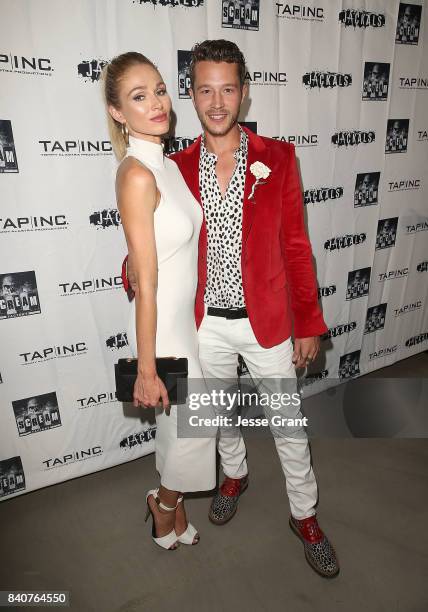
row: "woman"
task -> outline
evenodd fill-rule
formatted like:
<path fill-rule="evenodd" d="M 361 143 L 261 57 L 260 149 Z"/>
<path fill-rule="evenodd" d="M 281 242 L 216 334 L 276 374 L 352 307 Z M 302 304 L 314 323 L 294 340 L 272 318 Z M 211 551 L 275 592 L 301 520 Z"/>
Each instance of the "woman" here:
<path fill-rule="evenodd" d="M 103 69 L 104 92 L 112 144 L 117 158 L 121 161 L 116 175 L 116 195 L 129 253 L 135 273 L 135 298 L 132 302 L 128 338 L 133 355 L 138 357 L 138 374 L 134 390 L 134 406 L 155 407 L 161 399 L 163 409 L 156 409 L 156 466 L 161 478 L 160 488 L 147 492 L 148 513 L 153 515 L 153 540 L 165 549 L 177 549 L 178 543 L 197 544 L 200 536 L 187 520 L 183 502 L 183 491 L 211 490 L 215 485 L 215 438 L 177 438 L 177 406 L 169 406 L 167 390 L 156 372 L 155 357 L 167 356 L 188 357 L 189 378 L 202 378 L 198 357 L 197 331 L 194 316 L 194 304 L 197 282 L 197 247 L 202 218 L 201 208 L 188 189 L 175 163 L 164 156 L 162 138 L 168 132 L 170 124 L 171 101 L 164 82 L 155 65 L 142 54 L 130 51 L 115 58 Z"/>

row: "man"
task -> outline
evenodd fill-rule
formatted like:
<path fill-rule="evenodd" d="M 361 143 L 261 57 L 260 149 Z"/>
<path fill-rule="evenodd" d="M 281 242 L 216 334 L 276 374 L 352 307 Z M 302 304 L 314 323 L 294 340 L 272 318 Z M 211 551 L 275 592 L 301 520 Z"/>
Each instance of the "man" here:
<path fill-rule="evenodd" d="M 201 364 L 205 379 L 231 382 L 236 377 L 238 354 L 242 355 L 253 379 L 259 381 L 270 391 L 296 388 L 295 367 L 303 367 L 315 359 L 320 346 L 319 336 L 328 330 L 319 307 L 310 244 L 304 229 L 302 196 L 293 146 L 256 135 L 237 124 L 240 107 L 247 93 L 245 59 L 235 43 L 215 39 L 194 46 L 190 65 L 191 96 L 203 129 L 203 135 L 185 150 L 172 156 L 190 189 L 203 208 L 204 218 L 199 241 L 198 286 L 195 304 L 195 316 L 199 336 Z M 331 577 L 337 575 L 339 568 L 334 550 L 316 520 L 317 485 L 311 464 L 308 440 L 303 427 L 297 425 L 289 430 L 284 426 L 271 427 L 284 474 L 291 508 L 290 526 L 303 542 L 306 559 L 321 576 Z M 227 435 L 221 429 L 218 447 L 225 479 L 210 506 L 209 519 L 221 526 L 235 515 L 240 495 L 249 486 L 245 444 L 239 429 L 234 436 Z M 302 413 L 297 407 L 288 405 L 279 409 L 278 414 L 298 420 Z M 294 322 L 294 350 L 290 340 Z M 272 417 L 272 411 L 265 407 L 266 416 Z"/>

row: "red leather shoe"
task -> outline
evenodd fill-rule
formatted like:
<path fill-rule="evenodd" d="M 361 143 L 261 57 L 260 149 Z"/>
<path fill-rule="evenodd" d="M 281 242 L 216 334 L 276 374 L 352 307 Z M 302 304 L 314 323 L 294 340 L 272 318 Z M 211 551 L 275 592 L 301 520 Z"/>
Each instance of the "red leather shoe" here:
<path fill-rule="evenodd" d="M 290 516 L 289 524 L 294 533 L 300 538 L 303 543 L 306 560 L 315 571 L 321 576 L 330 578 L 336 576 L 340 570 L 338 561 L 333 547 L 319 526 L 316 515 L 300 520 Z"/>
<path fill-rule="evenodd" d="M 209 512 L 209 519 L 213 524 L 221 525 L 229 521 L 235 514 L 237 510 L 239 497 L 245 491 L 248 486 L 248 475 L 247 475 L 239 479 L 235 479 L 227 477 L 226 476 L 219 490 L 214 497 L 211 504 Z"/>

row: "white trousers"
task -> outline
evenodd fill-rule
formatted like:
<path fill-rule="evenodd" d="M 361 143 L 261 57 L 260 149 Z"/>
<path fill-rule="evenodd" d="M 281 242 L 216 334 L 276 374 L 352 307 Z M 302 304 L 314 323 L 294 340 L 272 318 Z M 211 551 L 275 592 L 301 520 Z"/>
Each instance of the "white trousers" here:
<path fill-rule="evenodd" d="M 205 315 L 198 332 L 199 338 L 199 354 L 202 370 L 208 385 L 212 385 L 214 381 L 218 381 L 218 388 L 224 388 L 237 379 L 238 353 L 243 356 L 253 381 L 262 382 L 262 387 L 272 392 L 286 389 L 287 393 L 297 391 L 296 373 L 292 360 L 293 346 L 290 338 L 271 348 L 263 348 L 257 341 L 248 318 L 232 319 L 207 315 L 205 305 Z M 311 464 L 310 450 L 306 433 L 302 426 L 290 432 L 288 427 L 271 427 L 276 447 L 286 481 L 286 486 L 292 515 L 299 520 L 316 514 L 315 505 L 317 501 L 317 485 Z M 235 428 L 235 435 L 228 435 L 220 427 L 218 445 L 222 468 L 226 476 L 233 478 L 240 478 L 248 473 L 245 444 L 239 428 Z M 289 418 L 301 418 L 300 406 L 280 406 L 274 413 Z M 269 407 L 264 407 L 265 417 L 270 418 L 272 413 Z M 224 408 L 217 408 L 218 412 L 225 414 Z M 232 416 L 229 410 L 227 416 Z"/>

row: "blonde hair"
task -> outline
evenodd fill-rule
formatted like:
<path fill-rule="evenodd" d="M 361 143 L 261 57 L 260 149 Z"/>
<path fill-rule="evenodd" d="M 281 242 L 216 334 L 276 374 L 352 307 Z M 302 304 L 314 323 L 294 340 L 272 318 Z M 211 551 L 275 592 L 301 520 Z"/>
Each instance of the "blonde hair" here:
<path fill-rule="evenodd" d="M 108 111 L 108 106 L 111 105 L 120 110 L 119 89 L 119 85 L 121 80 L 128 69 L 135 65 L 142 64 L 150 66 L 157 70 L 155 64 L 145 56 L 138 52 L 127 52 L 113 58 L 102 70 L 101 79 L 103 86 L 103 95 L 106 108 L 109 134 L 113 150 L 119 162 L 125 157 L 127 146 L 122 130 L 122 124 L 114 119 Z"/>

